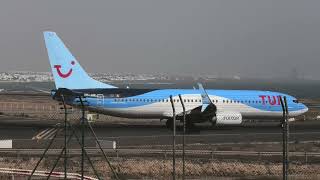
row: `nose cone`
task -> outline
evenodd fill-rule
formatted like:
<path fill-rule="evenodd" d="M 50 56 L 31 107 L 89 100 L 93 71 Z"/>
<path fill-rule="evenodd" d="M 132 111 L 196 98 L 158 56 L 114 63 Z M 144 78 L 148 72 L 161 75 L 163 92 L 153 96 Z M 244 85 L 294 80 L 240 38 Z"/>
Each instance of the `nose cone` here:
<path fill-rule="evenodd" d="M 303 104 L 301 104 L 302 108 L 302 114 L 305 113 L 309 110 L 307 106 Z"/>

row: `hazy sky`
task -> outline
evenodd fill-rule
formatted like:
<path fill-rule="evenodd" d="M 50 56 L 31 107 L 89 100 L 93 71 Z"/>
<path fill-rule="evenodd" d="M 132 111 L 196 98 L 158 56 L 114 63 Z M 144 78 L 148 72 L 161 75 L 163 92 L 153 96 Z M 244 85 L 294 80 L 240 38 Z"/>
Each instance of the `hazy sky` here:
<path fill-rule="evenodd" d="M 208 73 L 225 75 L 234 74 L 245 76 L 259 77 L 263 76 L 286 77 L 295 69 L 305 76 L 320 80 L 320 0 L 178 0 L 115 0 L 111 1 L 103 0 L 99 1 L 95 0 L 2 0 L 0 4 L 0 71 L 49 71 L 49 65 L 41 31 L 49 30 L 56 31 L 88 72 L 151 72 Z"/>

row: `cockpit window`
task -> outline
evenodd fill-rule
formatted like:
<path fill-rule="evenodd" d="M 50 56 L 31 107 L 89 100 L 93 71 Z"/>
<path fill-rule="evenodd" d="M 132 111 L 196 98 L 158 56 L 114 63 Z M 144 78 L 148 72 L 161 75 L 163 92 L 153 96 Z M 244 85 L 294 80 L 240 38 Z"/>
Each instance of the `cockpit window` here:
<path fill-rule="evenodd" d="M 299 103 L 299 101 L 295 99 L 295 100 L 292 101 L 295 103 Z"/>

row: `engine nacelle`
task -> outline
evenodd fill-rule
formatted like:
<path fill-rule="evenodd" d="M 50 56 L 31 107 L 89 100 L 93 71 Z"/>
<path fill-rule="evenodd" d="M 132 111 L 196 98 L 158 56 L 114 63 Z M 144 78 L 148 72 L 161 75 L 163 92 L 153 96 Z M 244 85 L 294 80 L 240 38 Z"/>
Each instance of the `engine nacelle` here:
<path fill-rule="evenodd" d="M 241 113 L 237 112 L 218 112 L 220 113 L 216 113 L 216 117 L 213 118 L 213 123 L 214 121 L 216 125 L 238 125 L 242 123 L 242 117 Z"/>

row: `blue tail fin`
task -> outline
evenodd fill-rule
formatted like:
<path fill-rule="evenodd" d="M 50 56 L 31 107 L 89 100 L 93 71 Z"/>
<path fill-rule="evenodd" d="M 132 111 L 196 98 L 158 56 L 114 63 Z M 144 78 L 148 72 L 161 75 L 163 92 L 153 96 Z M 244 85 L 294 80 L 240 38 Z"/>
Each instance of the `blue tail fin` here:
<path fill-rule="evenodd" d="M 55 83 L 57 89 L 61 88 L 74 89 L 87 89 L 108 88 L 117 88 L 115 87 L 98 81 L 93 79 L 88 75 L 68 49 L 57 35 L 55 32 L 44 32 L 44 37 L 47 50 L 50 62 L 51 68 Z"/>

